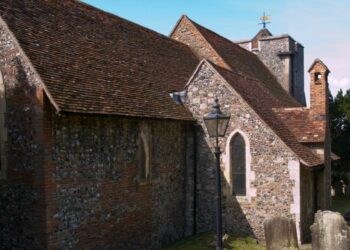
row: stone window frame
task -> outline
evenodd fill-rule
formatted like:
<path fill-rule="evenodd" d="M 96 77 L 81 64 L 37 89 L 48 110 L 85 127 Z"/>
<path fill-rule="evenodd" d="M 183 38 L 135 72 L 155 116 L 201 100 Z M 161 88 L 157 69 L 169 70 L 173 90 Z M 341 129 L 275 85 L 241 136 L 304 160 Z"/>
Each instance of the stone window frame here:
<path fill-rule="evenodd" d="M 231 171 L 230 175 L 231 183 L 231 194 L 237 196 L 246 196 L 247 190 L 246 179 L 246 159 L 247 157 L 245 153 L 246 147 L 245 141 L 240 133 L 235 133 L 229 142 L 230 153 L 230 167 Z M 235 157 L 235 161 L 232 160 L 231 157 Z M 239 161 L 242 160 L 242 162 Z"/>
<path fill-rule="evenodd" d="M 5 122 L 6 110 L 6 91 L 5 82 L 2 73 L 0 69 L 0 159 L 1 163 L 0 168 L 0 180 L 2 179 L 6 179 L 7 165 L 7 156 L 6 152 L 7 152 L 6 148 L 7 140 L 7 131 Z"/>
<path fill-rule="evenodd" d="M 148 136 L 146 134 L 145 129 L 141 129 L 141 131 L 139 137 L 139 143 L 142 145 L 141 149 L 142 151 L 143 149 L 145 158 L 144 157 L 144 162 L 138 162 L 137 166 L 138 170 L 137 179 L 139 184 L 143 185 L 144 184 L 149 184 L 151 181 L 151 177 L 150 158 L 150 149 Z M 142 167 L 146 168 L 144 170 L 145 176 L 140 176 L 142 175 L 140 174 L 144 172 L 139 169 Z"/>
<path fill-rule="evenodd" d="M 249 51 L 252 51 L 252 44 L 251 40 L 248 44 L 248 47 Z"/>
<path fill-rule="evenodd" d="M 230 147 L 231 141 L 238 132 L 242 137 L 245 143 L 246 165 L 245 172 L 246 170 L 246 195 L 244 196 L 237 196 L 236 194 L 235 196 L 239 202 L 251 202 L 252 198 L 256 196 L 256 188 L 253 187 L 252 184 L 255 180 L 255 173 L 252 169 L 251 163 L 252 161 L 250 141 L 249 138 L 246 133 L 239 129 L 235 129 L 235 130 L 231 132 L 226 141 L 226 145 L 224 158 L 225 170 L 225 174 L 224 172 L 225 177 L 228 181 L 229 182 L 231 195 L 235 195 L 232 193 L 232 183 L 230 151 Z"/>

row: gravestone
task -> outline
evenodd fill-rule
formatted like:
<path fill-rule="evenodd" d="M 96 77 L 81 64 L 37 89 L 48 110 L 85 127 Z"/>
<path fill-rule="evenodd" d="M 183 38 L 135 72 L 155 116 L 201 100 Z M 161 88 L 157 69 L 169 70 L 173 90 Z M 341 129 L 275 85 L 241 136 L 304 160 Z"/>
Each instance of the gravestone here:
<path fill-rule="evenodd" d="M 311 226 L 312 238 L 312 250 L 329 250 L 333 249 L 340 250 L 350 250 L 350 229 L 345 221 L 343 217 L 340 213 L 328 211 L 318 211 L 315 216 L 315 223 Z"/>
<path fill-rule="evenodd" d="M 291 250 L 298 249 L 297 233 L 296 230 L 295 222 L 291 219 L 280 217 L 276 217 L 268 219 L 264 222 L 264 227 L 266 244 L 267 250 Z"/>
<path fill-rule="evenodd" d="M 334 195 L 337 197 L 339 197 L 343 195 L 343 183 L 339 181 L 337 181 L 333 184 L 334 188 Z"/>

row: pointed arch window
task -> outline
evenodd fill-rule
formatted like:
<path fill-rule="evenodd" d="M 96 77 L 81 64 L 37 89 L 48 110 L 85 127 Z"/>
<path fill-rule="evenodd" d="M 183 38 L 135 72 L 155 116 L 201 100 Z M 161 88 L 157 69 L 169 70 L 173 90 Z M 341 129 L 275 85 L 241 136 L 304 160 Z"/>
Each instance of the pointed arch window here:
<path fill-rule="evenodd" d="M 7 132 L 5 124 L 6 104 L 6 92 L 5 85 L 2 73 L 0 70 L 0 179 L 2 179 L 6 178 L 7 160 L 6 150 Z"/>
<path fill-rule="evenodd" d="M 147 138 L 143 132 L 141 132 L 138 142 L 138 153 L 137 157 L 138 161 L 138 180 L 141 182 L 146 182 L 150 180 L 150 173 L 149 154 L 149 147 Z"/>
<path fill-rule="evenodd" d="M 232 188 L 232 194 L 234 194 L 238 196 L 245 196 L 246 194 L 246 147 L 244 139 L 241 134 L 237 133 L 232 137 L 232 138 L 230 142 L 230 161 Z"/>

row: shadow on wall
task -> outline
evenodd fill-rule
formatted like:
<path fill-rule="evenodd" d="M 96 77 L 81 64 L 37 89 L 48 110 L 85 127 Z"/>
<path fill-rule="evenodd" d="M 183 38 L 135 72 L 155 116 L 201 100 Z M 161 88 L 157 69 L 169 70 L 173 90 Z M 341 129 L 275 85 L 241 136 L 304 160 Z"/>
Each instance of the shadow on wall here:
<path fill-rule="evenodd" d="M 196 132 L 197 148 L 197 212 L 196 216 L 197 220 L 197 232 L 203 232 L 215 229 L 215 186 L 215 157 L 210 148 L 206 140 L 206 136 L 202 128 L 198 127 Z M 232 233 L 238 236 L 250 236 L 256 238 L 252 229 L 236 197 L 230 194 L 231 186 L 221 172 L 222 190 L 223 228 L 224 233 Z"/>
<path fill-rule="evenodd" d="M 42 118 L 40 96 L 36 96 L 39 88 L 33 81 L 32 75 L 27 72 L 28 70 L 22 64 L 19 58 L 16 57 L 10 60 L 5 59 L 0 69 L 4 77 L 6 102 L 5 121 L 5 127 L 7 130 L 7 138 L 5 151 L 6 155 L 0 157 L 6 157 L 7 161 L 7 166 L 0 166 L 5 168 L 5 178 L 0 181 L 0 235 L 1 249 L 14 248 L 30 248 L 39 249 L 43 248 L 39 238 L 40 232 L 39 227 L 43 225 L 38 221 L 38 215 L 41 204 L 41 200 L 39 187 L 33 183 L 37 176 L 41 174 L 42 149 L 40 139 L 35 128 Z"/>

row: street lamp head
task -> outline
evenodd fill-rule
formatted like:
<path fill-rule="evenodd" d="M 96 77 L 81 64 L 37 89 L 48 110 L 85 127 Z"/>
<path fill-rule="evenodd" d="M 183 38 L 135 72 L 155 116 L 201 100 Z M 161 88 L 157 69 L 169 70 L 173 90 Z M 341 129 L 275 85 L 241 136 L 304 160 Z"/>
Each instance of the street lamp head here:
<path fill-rule="evenodd" d="M 218 99 L 216 98 L 212 109 L 210 113 L 206 116 L 203 119 L 209 135 L 211 137 L 224 137 L 225 134 L 227 129 L 230 118 L 230 115 L 226 115 L 221 112 L 219 102 L 218 104 Z"/>

